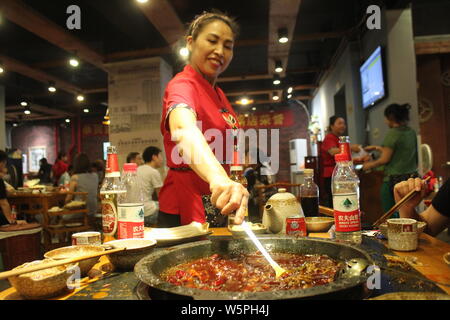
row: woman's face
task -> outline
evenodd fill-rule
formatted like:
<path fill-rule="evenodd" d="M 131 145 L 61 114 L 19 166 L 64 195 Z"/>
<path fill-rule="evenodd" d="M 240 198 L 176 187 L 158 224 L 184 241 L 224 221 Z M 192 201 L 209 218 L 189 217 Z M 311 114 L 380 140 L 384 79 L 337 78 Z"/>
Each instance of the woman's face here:
<path fill-rule="evenodd" d="M 187 37 L 187 46 L 190 52 L 190 63 L 193 68 L 198 71 L 213 85 L 219 75 L 226 70 L 233 57 L 234 36 L 230 27 L 222 21 L 218 20 L 214 20 L 203 27 L 200 31 L 195 41 L 192 36 Z"/>
<path fill-rule="evenodd" d="M 387 117 L 385 117 L 385 119 L 384 119 L 386 124 L 389 128 L 393 128 L 396 124 L 396 122 L 392 120 Z"/>
<path fill-rule="evenodd" d="M 346 130 L 346 124 L 344 119 L 342 118 L 338 118 L 331 127 L 332 132 L 337 135 L 340 136 L 344 135 Z"/>

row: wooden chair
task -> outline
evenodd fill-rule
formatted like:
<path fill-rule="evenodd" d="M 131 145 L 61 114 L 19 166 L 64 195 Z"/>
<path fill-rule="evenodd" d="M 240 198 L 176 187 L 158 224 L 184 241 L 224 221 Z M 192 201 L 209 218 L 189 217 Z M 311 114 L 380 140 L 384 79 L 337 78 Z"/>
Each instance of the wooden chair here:
<path fill-rule="evenodd" d="M 56 212 L 50 212 L 47 210 L 44 214 L 44 221 L 43 225 L 44 229 L 44 247 L 46 251 L 59 247 L 71 244 L 71 234 L 78 232 L 87 231 L 91 229 L 90 221 L 88 215 L 88 210 L 86 206 L 83 208 L 70 210 L 64 207 L 64 200 L 56 197 L 49 201 L 48 208 L 58 206 L 64 210 Z M 66 192 L 65 195 L 70 194 L 74 196 L 80 196 L 85 203 L 87 203 L 87 192 Z M 62 219 L 63 215 L 82 214 L 81 217 L 68 220 Z M 53 243 L 53 239 L 57 235 L 59 242 L 57 243 Z"/>
<path fill-rule="evenodd" d="M 257 195 L 257 200 L 259 211 L 260 218 L 262 218 L 267 199 L 266 198 L 266 191 L 273 189 L 277 190 L 281 188 L 284 188 L 289 192 L 295 195 L 297 199 L 299 199 L 300 191 L 300 184 L 294 184 L 287 182 L 277 182 L 277 183 L 266 185 L 259 185 L 255 186 L 256 191 Z"/>

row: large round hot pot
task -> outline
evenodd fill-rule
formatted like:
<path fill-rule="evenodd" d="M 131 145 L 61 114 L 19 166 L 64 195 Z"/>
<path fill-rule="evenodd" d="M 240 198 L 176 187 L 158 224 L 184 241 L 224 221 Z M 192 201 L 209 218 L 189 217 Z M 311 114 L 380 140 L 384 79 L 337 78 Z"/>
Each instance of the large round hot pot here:
<path fill-rule="evenodd" d="M 238 254 L 255 252 L 257 249 L 250 239 L 235 239 L 231 238 L 202 241 L 177 246 L 157 252 L 152 253 L 138 262 L 135 267 L 134 271 L 139 280 L 148 285 L 150 289 L 156 291 L 159 298 L 164 298 L 210 300 L 234 300 L 238 299 L 253 300 L 291 299 L 319 297 L 328 297 L 351 298 L 347 292 L 358 287 L 359 295 L 367 295 L 367 289 L 365 285 L 369 276 L 365 271 L 358 275 L 339 274 L 336 280 L 329 284 L 301 290 L 286 290 L 263 292 L 215 292 L 173 285 L 161 279 L 159 275 L 166 269 L 173 266 L 196 259 L 209 256 L 216 253 L 230 257 Z M 363 250 L 357 247 L 328 240 L 314 239 L 301 239 L 279 236 L 260 237 L 261 244 L 270 252 L 276 252 L 306 254 L 325 254 L 334 259 L 344 262 L 350 261 L 356 258 L 365 260 L 369 264 L 375 264 L 371 256 Z"/>

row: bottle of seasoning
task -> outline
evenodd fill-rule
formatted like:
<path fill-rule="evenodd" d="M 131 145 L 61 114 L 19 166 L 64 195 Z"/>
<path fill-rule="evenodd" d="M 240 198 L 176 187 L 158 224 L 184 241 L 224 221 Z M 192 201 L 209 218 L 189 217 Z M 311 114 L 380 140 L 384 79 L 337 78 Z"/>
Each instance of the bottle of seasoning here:
<path fill-rule="evenodd" d="M 319 203 L 319 190 L 318 186 L 314 182 L 314 169 L 304 169 L 304 183 L 300 187 L 300 203 L 304 213 L 305 217 L 315 217 L 319 216 L 319 209 L 318 211 Z"/>
<path fill-rule="evenodd" d="M 117 151 L 115 146 L 109 146 L 107 149 L 107 162 L 105 172 L 105 177 L 100 191 L 102 212 L 103 240 L 105 242 L 116 239 L 115 238 L 118 226 L 118 199 L 119 195 L 126 193 L 126 190 L 122 188 L 120 177 L 120 171 L 118 163 L 118 158 Z"/>
<path fill-rule="evenodd" d="M 238 149 L 235 149 L 233 155 L 233 162 L 230 168 L 230 179 L 235 182 L 242 184 L 245 188 L 247 188 L 248 182 L 243 173 L 243 167 L 239 160 L 239 154 L 237 150 Z M 235 214 L 233 213 L 228 216 L 228 228 L 230 228 L 234 224 L 234 220 Z M 248 214 L 248 208 L 245 213 L 244 220 L 248 222 L 249 221 Z"/>

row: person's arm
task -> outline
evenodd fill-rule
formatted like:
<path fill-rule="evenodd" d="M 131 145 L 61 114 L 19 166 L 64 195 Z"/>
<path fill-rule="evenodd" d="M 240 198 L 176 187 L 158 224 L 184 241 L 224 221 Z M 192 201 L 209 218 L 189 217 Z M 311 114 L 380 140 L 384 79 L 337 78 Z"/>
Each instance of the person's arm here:
<path fill-rule="evenodd" d="M 235 223 L 240 224 L 243 220 L 247 206 L 249 194 L 245 188 L 240 184 L 232 181 L 228 176 L 225 170 L 214 155 L 202 133 L 197 126 L 195 115 L 189 110 L 185 108 L 176 108 L 169 114 L 169 126 L 173 141 L 175 141 L 186 163 L 189 163 L 190 168 L 204 180 L 209 183 L 211 194 L 211 203 L 220 209 L 222 214 L 229 214 L 236 210 L 236 214 Z"/>
<path fill-rule="evenodd" d="M 327 150 L 327 152 L 332 156 L 333 156 L 340 153 L 340 148 L 336 147 L 334 147 Z"/>
<path fill-rule="evenodd" d="M 362 145 L 356 144 L 350 144 L 350 148 L 353 153 L 358 153 L 360 152 L 362 147 L 360 146 Z"/>
<path fill-rule="evenodd" d="M 69 185 L 69 192 L 66 196 L 65 201 L 65 203 L 69 203 L 74 198 L 73 194 L 70 193 L 75 192 L 77 185 L 77 177 L 75 174 L 71 179 Z"/>
<path fill-rule="evenodd" d="M 397 202 L 412 190 L 420 192 L 403 205 L 399 210 L 400 217 L 405 218 L 411 218 L 419 221 L 423 221 L 427 223 L 426 232 L 432 236 L 436 235 L 443 231 L 448 223 L 450 222 L 450 218 L 441 214 L 432 204 L 424 211 L 420 214 L 417 213 L 415 208 L 422 200 L 425 196 L 427 192 L 426 184 L 419 178 L 411 178 L 406 181 L 401 182 L 395 185 L 394 192 L 395 201 Z"/>
<path fill-rule="evenodd" d="M 16 222 L 15 218 L 14 220 L 11 214 L 11 208 L 7 199 L 1 199 L 0 202 L 0 206 L 5 217 L 10 224 L 15 224 Z"/>
<path fill-rule="evenodd" d="M 381 147 L 381 155 L 377 160 L 369 161 L 364 163 L 363 166 L 362 170 L 367 170 L 375 168 L 385 164 L 389 163 L 392 157 L 393 153 L 393 149 L 392 149 L 388 147 Z"/>

